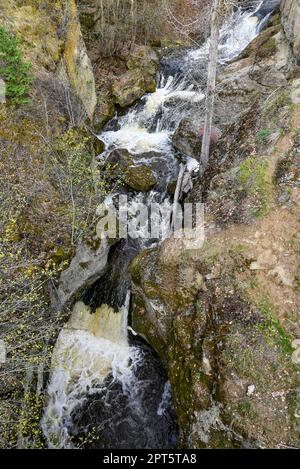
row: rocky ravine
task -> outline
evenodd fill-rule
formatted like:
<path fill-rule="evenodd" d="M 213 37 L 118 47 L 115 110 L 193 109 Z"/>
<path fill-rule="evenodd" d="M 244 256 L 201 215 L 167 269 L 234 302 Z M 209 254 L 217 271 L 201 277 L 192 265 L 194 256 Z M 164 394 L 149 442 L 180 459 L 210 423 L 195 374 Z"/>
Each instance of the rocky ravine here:
<path fill-rule="evenodd" d="M 206 205 L 206 242 L 201 250 L 188 252 L 182 240 L 169 239 L 158 248 L 142 252 L 133 262 L 131 268 L 134 292 L 133 327 L 147 339 L 159 353 L 169 373 L 181 434 L 181 446 L 194 448 L 247 447 L 298 447 L 300 435 L 300 371 L 296 340 L 300 337 L 299 307 L 300 303 L 299 277 L 300 255 L 299 245 L 300 217 L 299 167 L 300 87 L 297 45 L 299 24 L 292 21 L 300 14 L 299 2 L 291 1 L 282 3 L 282 28 L 279 17 L 250 45 L 241 58 L 230 65 L 219 78 L 219 95 L 235 106 L 235 123 L 223 127 L 223 135 L 215 149 L 203 184 L 197 183 L 188 199 L 197 201 L 201 192 Z"/>
<path fill-rule="evenodd" d="M 159 354 L 169 372 L 181 433 L 181 445 L 185 447 L 239 447 L 243 446 L 278 447 L 299 446 L 299 379 L 298 354 L 294 352 L 293 341 L 300 338 L 299 307 L 299 264 L 300 250 L 299 227 L 299 131 L 300 81 L 299 68 L 299 0 L 283 1 L 281 18 L 274 18 L 269 28 L 252 43 L 240 59 L 232 63 L 219 77 L 216 116 L 222 135 L 215 149 L 203 183 L 196 185 L 189 199 L 199 200 L 200 193 L 204 197 L 207 213 L 207 239 L 202 251 L 187 252 L 183 243 L 170 239 L 159 248 L 141 253 L 133 262 L 131 270 L 134 284 L 133 327 L 147 338 Z M 15 2 L 4 1 L 2 7 L 6 26 L 27 38 L 24 47 L 25 57 L 33 63 L 38 85 L 49 90 L 48 109 L 50 120 L 56 124 L 68 118 L 66 109 L 60 116 L 61 101 L 52 97 L 50 85 L 75 93 L 79 101 L 79 113 L 94 119 L 94 127 L 97 131 L 113 115 L 116 105 L 123 107 L 132 103 L 146 92 L 153 90 L 153 80 L 157 67 L 157 55 L 151 48 L 140 46 L 134 49 L 133 56 L 124 58 L 122 78 L 117 78 L 108 95 L 99 90 L 81 33 L 75 1 L 69 0 L 63 10 L 58 2 L 49 15 L 49 8 L 36 8 L 35 2 L 13 9 Z M 99 277 L 106 263 L 108 247 L 97 244 L 97 250 L 85 244 L 78 247 L 76 256 L 61 277 L 58 293 L 59 304 L 69 304 Z M 187 141 L 183 124 L 183 131 L 176 146 L 185 153 L 199 149 L 192 131 Z M 20 123 L 15 132 L 24 145 L 25 126 Z M 28 143 L 37 137 L 36 127 L 32 133 L 30 126 Z M 40 147 L 41 138 L 35 146 Z"/>

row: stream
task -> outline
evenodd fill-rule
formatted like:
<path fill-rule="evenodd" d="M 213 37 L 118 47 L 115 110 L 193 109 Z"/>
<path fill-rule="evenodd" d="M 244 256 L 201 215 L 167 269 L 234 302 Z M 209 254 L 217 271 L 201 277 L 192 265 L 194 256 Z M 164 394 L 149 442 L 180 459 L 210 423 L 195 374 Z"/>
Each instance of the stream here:
<path fill-rule="evenodd" d="M 168 236 L 170 226 L 164 226 L 160 238 L 152 239 L 144 238 L 142 225 L 137 236 L 122 240 L 111 247 L 105 271 L 92 287 L 86 291 L 74 306 L 70 319 L 60 332 L 53 352 L 51 372 L 47 390 L 47 402 L 41 424 L 49 448 L 171 449 L 176 448 L 179 432 L 172 400 L 172 391 L 167 375 L 158 356 L 145 340 L 130 329 L 130 262 L 141 250 L 155 246 Z M 167 191 L 168 185 L 178 178 L 180 163 L 172 147 L 172 136 L 182 118 L 194 112 L 199 114 L 205 99 L 203 80 L 207 62 L 208 42 L 200 47 L 167 55 L 162 59 L 155 92 L 146 95 L 123 115 L 117 115 L 108 123 L 99 137 L 105 144 L 105 151 L 100 157 L 100 163 L 115 149 L 127 149 L 133 157 L 135 165 L 147 165 L 151 167 L 157 182 L 153 189 L 147 193 L 131 192 L 128 196 L 130 207 L 135 208 L 137 204 L 163 203 L 172 214 L 172 198 Z M 255 6 L 247 10 L 237 9 L 221 31 L 219 62 L 222 67 L 229 61 L 240 54 L 247 45 L 257 36 L 269 19 L 274 2 L 254 2 Z M 191 177 L 199 168 L 198 162 L 191 158 L 182 158 Z"/>

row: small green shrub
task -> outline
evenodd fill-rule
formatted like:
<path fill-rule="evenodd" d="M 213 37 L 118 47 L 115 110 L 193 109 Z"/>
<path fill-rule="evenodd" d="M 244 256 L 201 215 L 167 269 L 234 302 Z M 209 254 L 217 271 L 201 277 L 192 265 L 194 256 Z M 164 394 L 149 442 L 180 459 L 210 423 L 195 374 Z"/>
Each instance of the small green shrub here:
<path fill-rule="evenodd" d="M 269 129 L 261 129 L 256 135 L 256 140 L 258 143 L 262 143 L 266 142 L 269 137 L 272 133 L 273 132 Z"/>
<path fill-rule="evenodd" d="M 282 352 L 288 355 L 292 354 L 293 350 L 290 337 L 287 334 L 285 330 L 282 326 L 280 322 L 277 318 L 272 304 L 268 297 L 264 296 L 258 303 L 258 306 L 261 313 L 265 318 L 267 322 L 260 324 L 260 329 L 268 333 L 269 337 L 276 343 L 281 347 Z"/>
<path fill-rule="evenodd" d="M 254 198 L 256 202 L 253 210 L 253 214 L 258 217 L 266 213 L 268 208 L 268 203 L 271 189 L 271 185 L 267 176 L 268 163 L 257 156 L 251 156 L 244 161 L 240 166 L 239 180 L 241 185 L 241 189 Z"/>
<path fill-rule="evenodd" d="M 278 118 L 279 115 L 280 117 L 279 111 L 281 111 L 283 107 L 289 106 L 292 104 L 291 99 L 290 90 L 286 89 L 280 89 L 272 98 L 272 99 L 267 102 L 264 110 L 270 119 Z"/>
<path fill-rule="evenodd" d="M 30 73 L 31 68 L 31 64 L 23 62 L 22 52 L 20 48 L 20 40 L 10 34 L 0 25 L 0 78 L 3 79 L 6 85 L 6 96 L 14 105 L 23 105 L 28 103 L 28 96 L 33 79 L 33 77 Z"/>
<path fill-rule="evenodd" d="M 275 53 L 277 49 L 276 44 L 274 37 L 270 37 L 264 44 L 262 44 L 259 50 L 257 55 L 262 58 L 271 56 Z"/>

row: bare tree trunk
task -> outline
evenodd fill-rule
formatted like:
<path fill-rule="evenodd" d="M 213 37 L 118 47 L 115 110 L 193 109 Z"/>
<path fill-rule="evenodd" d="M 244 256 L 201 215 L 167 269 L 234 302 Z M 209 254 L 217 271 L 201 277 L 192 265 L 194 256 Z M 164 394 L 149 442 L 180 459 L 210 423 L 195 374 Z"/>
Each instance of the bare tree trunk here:
<path fill-rule="evenodd" d="M 210 140 L 214 109 L 216 81 L 216 77 L 218 54 L 218 47 L 220 32 L 220 12 L 221 0 L 214 0 L 212 9 L 211 30 L 208 67 L 207 89 L 206 100 L 206 105 L 205 122 L 201 153 L 200 162 L 200 176 L 202 176 L 208 164 L 210 147 Z"/>
<path fill-rule="evenodd" d="M 175 230 L 177 214 L 177 205 L 179 201 L 182 187 L 183 179 L 186 167 L 184 164 L 181 164 L 177 181 L 173 204 L 172 215 L 172 220 L 171 227 Z"/>

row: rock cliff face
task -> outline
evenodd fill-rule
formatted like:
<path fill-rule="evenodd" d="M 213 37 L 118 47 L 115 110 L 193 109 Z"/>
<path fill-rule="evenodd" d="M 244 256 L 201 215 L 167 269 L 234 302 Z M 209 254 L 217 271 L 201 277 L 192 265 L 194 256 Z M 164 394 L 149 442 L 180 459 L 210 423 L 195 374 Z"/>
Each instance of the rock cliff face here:
<path fill-rule="evenodd" d="M 221 105 L 217 102 L 217 111 L 223 133 L 213 152 L 210 165 L 200 185 L 196 183 L 189 200 L 198 201 L 201 194 L 206 206 L 206 240 L 203 248 L 196 251 L 187 250 L 183 240 L 168 239 L 161 247 L 143 252 L 133 262 L 131 267 L 134 292 L 133 327 L 144 336 L 158 352 L 168 371 L 181 432 L 181 445 L 192 448 L 249 447 L 295 447 L 299 445 L 300 428 L 299 359 L 293 347 L 300 335 L 299 306 L 300 302 L 298 274 L 300 262 L 299 253 L 299 166 L 298 162 L 300 113 L 298 70 L 290 56 L 289 43 L 297 59 L 297 38 L 300 31 L 300 22 L 294 22 L 299 2 L 283 2 L 282 30 L 279 16 L 273 18 L 271 25 L 253 41 L 240 59 L 229 65 L 219 77 L 219 90 L 234 123 L 227 125 L 223 122 Z M 292 15 L 287 5 L 295 9 Z"/>
<path fill-rule="evenodd" d="M 87 54 L 86 48 L 81 31 L 81 26 L 79 22 L 78 14 L 75 0 L 70 0 L 67 2 L 66 21 L 66 39 L 64 53 L 64 62 L 70 82 L 76 93 L 80 99 L 89 119 L 92 120 L 97 102 L 95 87 L 95 80 L 91 62 Z"/>
<path fill-rule="evenodd" d="M 283 0 L 281 5 L 282 17 L 282 23 L 284 31 L 289 42 L 292 48 L 293 53 L 296 60 L 299 65 L 300 63 L 300 31 L 299 27 L 300 21 L 300 4 L 299 0 Z"/>
<path fill-rule="evenodd" d="M 82 36 L 75 0 L 69 0 L 63 4 L 59 2 L 46 2 L 42 3 L 30 1 L 20 6 L 15 0 L 11 1 L 4 0 L 1 4 L 1 13 L 2 22 L 6 27 L 23 40 L 23 49 L 25 56 L 33 65 L 35 75 L 40 78 L 58 77 L 61 86 L 66 89 L 71 88 L 71 92 L 75 93 L 87 116 L 92 119 L 96 104 L 95 81 L 92 67 Z"/>

